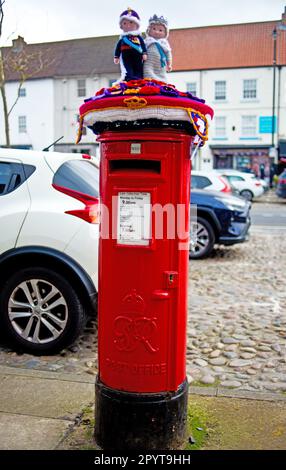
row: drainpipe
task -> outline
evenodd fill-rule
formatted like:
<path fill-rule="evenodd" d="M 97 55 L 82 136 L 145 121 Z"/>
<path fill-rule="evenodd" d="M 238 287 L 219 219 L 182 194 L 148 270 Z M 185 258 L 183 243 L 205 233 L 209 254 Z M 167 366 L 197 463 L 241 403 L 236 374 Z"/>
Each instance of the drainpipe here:
<path fill-rule="evenodd" d="M 275 27 L 272 33 L 273 41 L 273 87 L 272 108 L 272 136 L 271 143 L 273 149 L 275 145 L 275 121 L 274 123 L 275 115 L 275 108 L 276 88 L 276 76 L 277 56 L 277 30 Z"/>

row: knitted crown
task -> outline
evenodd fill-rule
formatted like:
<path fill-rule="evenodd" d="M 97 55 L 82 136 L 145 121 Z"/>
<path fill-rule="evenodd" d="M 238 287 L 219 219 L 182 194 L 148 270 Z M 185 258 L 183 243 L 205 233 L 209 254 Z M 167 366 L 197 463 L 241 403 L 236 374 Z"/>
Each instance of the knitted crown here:
<path fill-rule="evenodd" d="M 149 25 L 147 30 L 147 34 L 149 29 L 152 24 L 161 24 L 165 27 L 166 31 L 166 37 L 168 37 L 169 33 L 168 24 L 168 20 L 162 16 L 159 17 L 158 15 L 154 14 L 149 20 Z"/>
<path fill-rule="evenodd" d="M 140 18 L 136 11 L 135 11 L 130 8 L 126 9 L 128 10 L 123 11 L 123 12 L 120 16 L 120 21 L 119 19 L 120 26 L 122 21 L 122 20 L 127 19 L 125 20 L 134 21 L 138 26 L 139 28 L 140 24 Z"/>

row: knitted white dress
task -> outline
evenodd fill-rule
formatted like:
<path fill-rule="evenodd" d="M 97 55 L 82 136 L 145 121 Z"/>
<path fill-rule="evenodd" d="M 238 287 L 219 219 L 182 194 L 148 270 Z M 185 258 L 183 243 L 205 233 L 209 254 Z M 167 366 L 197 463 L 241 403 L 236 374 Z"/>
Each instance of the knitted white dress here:
<path fill-rule="evenodd" d="M 147 49 L 147 59 L 144 63 L 144 78 L 152 78 L 156 79 L 160 81 L 167 82 L 168 80 L 167 78 L 166 65 L 164 66 L 161 65 L 161 57 L 158 49 L 156 45 L 156 41 L 160 44 L 166 55 L 167 61 L 171 63 L 172 60 L 171 49 L 167 40 L 166 39 L 157 41 L 153 38 L 147 37 L 145 42 Z"/>

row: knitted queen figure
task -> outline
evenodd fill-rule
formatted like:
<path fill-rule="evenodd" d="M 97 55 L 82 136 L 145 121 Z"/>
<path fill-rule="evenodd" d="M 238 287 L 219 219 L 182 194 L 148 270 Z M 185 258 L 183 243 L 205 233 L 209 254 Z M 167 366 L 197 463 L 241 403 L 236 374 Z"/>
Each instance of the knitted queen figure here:
<path fill-rule="evenodd" d="M 120 27 L 123 31 L 116 46 L 114 57 L 114 64 L 120 64 L 121 72 L 121 77 L 119 81 L 126 81 L 139 79 L 143 79 L 143 61 L 147 59 L 145 42 L 139 32 L 140 22 L 140 17 L 135 11 L 129 8 L 120 15 L 120 22 L 119 20 Z"/>
<path fill-rule="evenodd" d="M 147 59 L 144 65 L 144 78 L 151 78 L 166 82 L 168 81 L 166 71 L 172 71 L 172 59 L 171 48 L 167 39 L 169 34 L 168 25 L 168 21 L 163 16 L 159 17 L 155 15 L 149 19 L 149 25 L 147 29 L 145 42 L 147 49 Z"/>

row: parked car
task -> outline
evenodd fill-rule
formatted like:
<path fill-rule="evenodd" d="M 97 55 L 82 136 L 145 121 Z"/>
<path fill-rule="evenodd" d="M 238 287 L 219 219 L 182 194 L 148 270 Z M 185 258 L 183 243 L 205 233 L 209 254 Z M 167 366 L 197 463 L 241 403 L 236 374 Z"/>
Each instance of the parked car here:
<path fill-rule="evenodd" d="M 225 245 L 231 245 L 243 242 L 248 239 L 248 232 L 250 225 L 250 213 L 251 203 L 241 198 L 214 191 L 192 190 L 191 195 L 191 212 L 190 235 L 190 258 L 195 259 L 206 258 L 211 252 L 216 244 Z M 197 214 L 192 213 L 195 206 Z"/>
<path fill-rule="evenodd" d="M 235 171 L 250 174 L 258 180 L 262 184 L 264 191 L 265 192 L 266 192 L 270 189 L 269 180 L 269 176 L 263 179 L 256 175 L 254 171 L 250 168 L 241 168 Z"/>
<path fill-rule="evenodd" d="M 286 168 L 280 175 L 278 179 L 277 187 L 276 192 L 277 195 L 282 198 L 286 198 Z"/>
<path fill-rule="evenodd" d="M 95 312 L 97 295 L 97 267 L 99 226 L 98 225 L 98 186 L 99 172 L 96 160 L 87 155 L 0 149 L 0 318 L 1 325 L 12 342 L 27 351 L 34 353 L 53 353 L 73 343 L 82 330 L 87 318 Z"/>
<path fill-rule="evenodd" d="M 261 181 L 256 178 L 254 174 L 250 173 L 242 172 L 235 170 L 226 169 L 224 170 L 217 170 L 217 173 L 221 175 L 227 179 L 239 192 L 240 196 L 250 201 L 254 198 L 260 197 L 264 193 L 264 189 Z"/>
<path fill-rule="evenodd" d="M 269 177 L 265 178 L 267 179 L 262 179 L 258 177 L 255 177 L 257 181 L 259 181 L 261 184 L 263 188 L 264 192 L 265 192 L 269 191 L 270 187 L 269 181 Z"/>
<path fill-rule="evenodd" d="M 193 170 L 191 174 L 191 189 L 201 189 L 221 191 L 222 192 L 232 194 L 232 188 L 228 180 L 221 175 L 214 171 L 203 171 Z"/>

